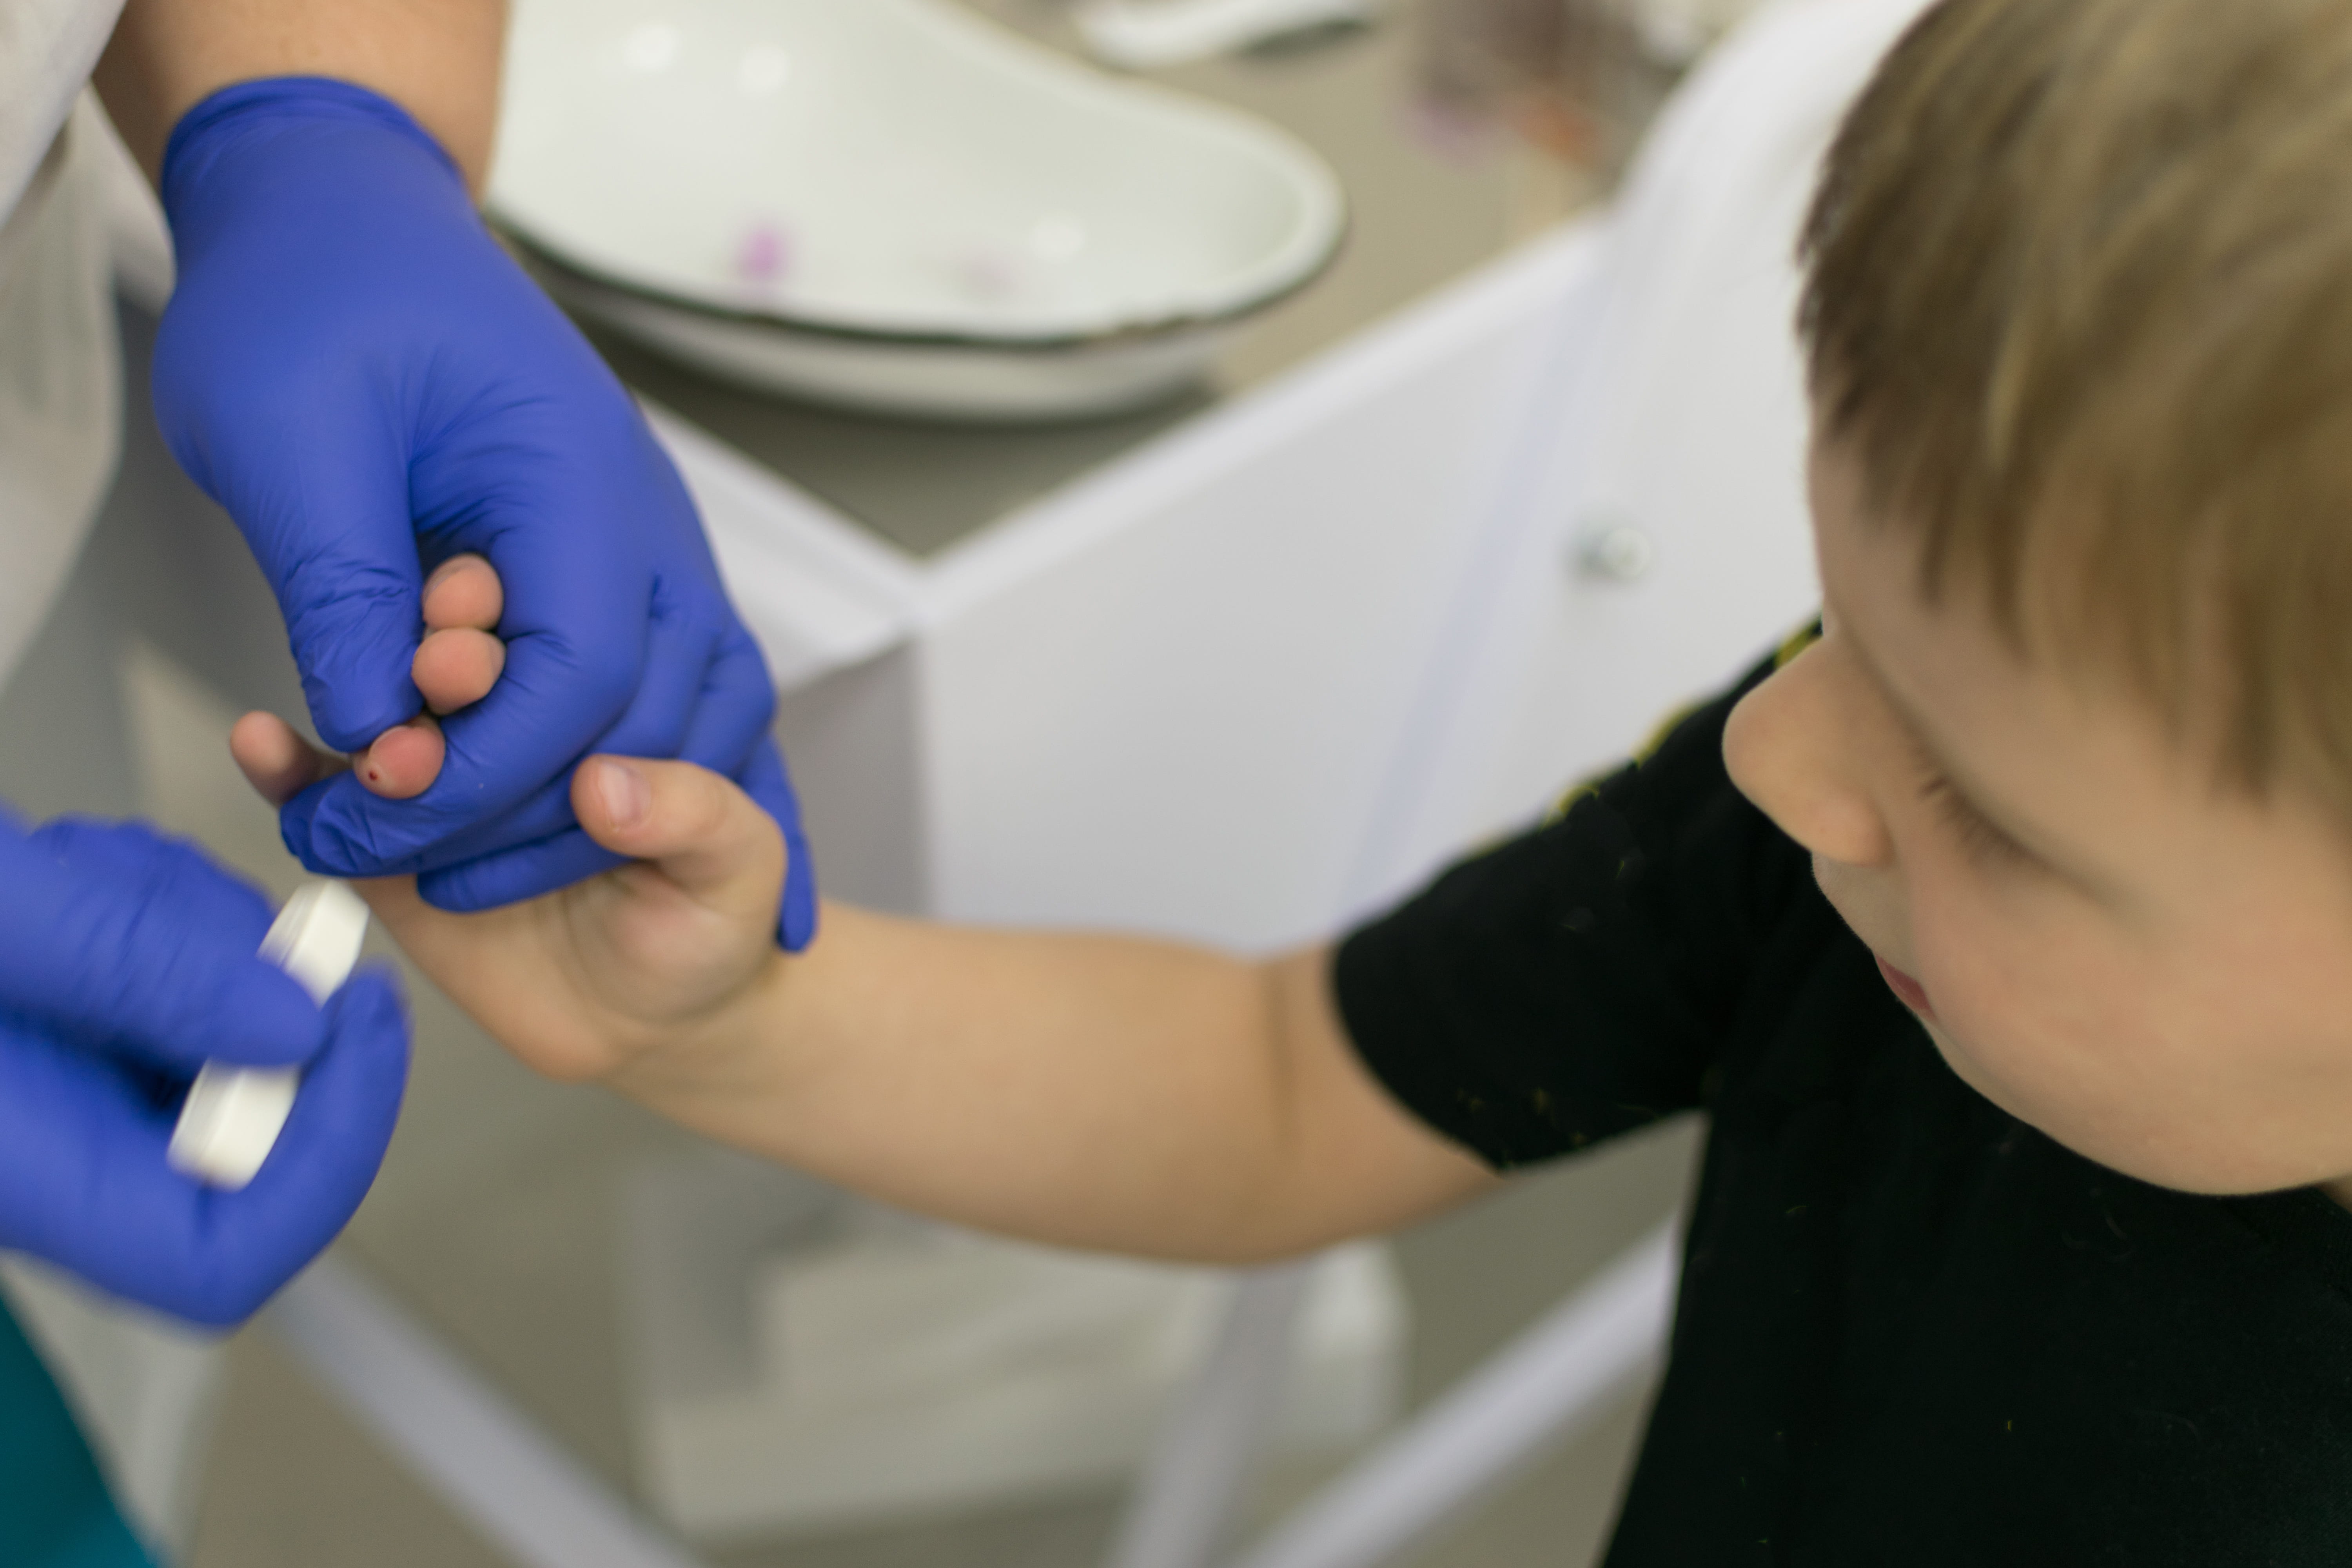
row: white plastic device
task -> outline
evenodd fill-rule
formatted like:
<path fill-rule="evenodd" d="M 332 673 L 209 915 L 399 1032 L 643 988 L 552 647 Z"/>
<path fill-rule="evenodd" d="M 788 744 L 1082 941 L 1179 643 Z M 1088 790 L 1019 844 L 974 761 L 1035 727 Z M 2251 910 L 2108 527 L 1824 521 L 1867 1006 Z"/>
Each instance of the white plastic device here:
<path fill-rule="evenodd" d="M 299 1081 L 299 1070 L 249 1069 L 211 1061 L 201 1069 L 184 1103 L 166 1156 L 173 1168 L 226 1192 L 241 1190 L 252 1181 L 270 1153 L 292 1109 Z M 369 921 L 368 907 L 342 882 L 319 881 L 305 885 L 288 901 L 265 937 L 258 952 L 299 983 L 321 1006 L 341 987 L 358 960 Z"/>

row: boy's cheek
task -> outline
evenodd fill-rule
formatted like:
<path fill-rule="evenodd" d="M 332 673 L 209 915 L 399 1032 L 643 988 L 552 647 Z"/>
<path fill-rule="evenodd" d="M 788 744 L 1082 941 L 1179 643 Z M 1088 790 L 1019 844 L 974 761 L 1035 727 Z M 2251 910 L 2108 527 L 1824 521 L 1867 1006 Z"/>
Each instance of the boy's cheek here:
<path fill-rule="evenodd" d="M 1825 897 L 1863 942 L 1887 963 L 1921 981 L 1936 1016 L 1921 1023 L 1946 1063 L 1963 1082 L 1999 1108 L 2076 1152 L 2145 1181 L 2193 1190 L 2252 1190 L 2195 1112 L 2212 1087 L 2183 1055 L 2185 1045 L 2164 1023 L 2163 979 L 2130 955 L 2072 926 L 2067 910 L 2031 897 L 1991 897 L 1959 861 L 1915 838 L 1899 847 L 1894 868 L 1860 867 L 1816 855 L 1813 870 Z"/>
<path fill-rule="evenodd" d="M 2028 1017 L 2035 977 L 2019 973 L 2020 963 L 2031 970 L 2037 958 L 2013 951 L 2011 925 L 1938 878 L 1932 856 L 1909 862 L 1922 874 L 1915 884 L 1890 871 L 1852 867 L 1816 857 L 1815 874 L 1832 906 L 1874 953 L 1922 984 L 1934 1016 L 1920 1020 L 1946 1062 L 1965 1083 L 2009 1112 L 2065 1140 L 2060 1130 L 2072 1121 L 2060 1108 L 2068 1097 L 2050 1078 L 2080 1079 L 2040 1037 L 2054 1019 Z"/>
<path fill-rule="evenodd" d="M 2217 1086 L 2174 1029 L 2168 1029 L 2152 987 L 2160 984 L 2124 955 L 2063 925 L 2006 910 L 1929 912 L 1918 938 L 1938 1014 L 1927 1031 L 1957 1077 L 2001 1110 L 2080 1155 L 2141 1180 L 2189 1191 L 2247 1190 L 2211 1126 Z"/>

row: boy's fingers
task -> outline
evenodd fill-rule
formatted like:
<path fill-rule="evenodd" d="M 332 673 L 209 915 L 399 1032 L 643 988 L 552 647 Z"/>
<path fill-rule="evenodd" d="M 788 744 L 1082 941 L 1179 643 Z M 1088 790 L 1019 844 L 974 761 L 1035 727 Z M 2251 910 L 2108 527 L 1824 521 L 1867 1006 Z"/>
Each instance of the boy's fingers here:
<path fill-rule="evenodd" d="M 478 554 L 462 554 L 444 563 L 427 580 L 423 590 L 422 607 L 425 623 L 430 632 L 456 629 L 494 632 L 503 614 L 503 588 L 501 580 L 488 560 Z"/>
<path fill-rule="evenodd" d="M 462 554 L 442 563 L 427 580 L 422 594 L 422 610 L 427 631 L 412 663 L 412 678 L 434 715 L 447 715 L 487 697 L 504 668 L 507 647 L 493 633 L 503 614 L 503 586 L 496 570 L 479 554 Z M 401 790 L 413 782 L 396 763 L 389 778 Z M 408 762 L 422 763 L 425 755 L 409 741 L 395 743 L 409 749 Z M 424 784 L 438 774 L 439 759 L 436 754 Z M 407 798 L 408 795 L 378 788 L 392 798 Z"/>
<path fill-rule="evenodd" d="M 248 712 L 233 726 L 229 742 L 232 755 L 250 784 L 273 806 L 279 806 L 313 783 L 349 767 L 346 758 L 314 748 L 288 723 L 272 713 Z"/>
<path fill-rule="evenodd" d="M 782 835 L 772 819 L 730 780 L 691 763 L 597 756 L 576 771 L 572 792 L 575 813 L 592 838 L 612 851 L 653 863 L 682 889 L 708 902 L 726 903 L 730 893 L 740 889 L 748 903 L 774 904 L 785 857 Z"/>
<path fill-rule="evenodd" d="M 422 715 L 380 734 L 366 752 L 352 761 L 352 766 L 367 790 L 383 798 L 405 801 L 424 793 L 438 776 L 446 755 L 446 744 L 438 722 L 430 715 Z"/>
<path fill-rule="evenodd" d="M 245 715 L 231 731 L 232 754 L 253 787 L 274 805 L 282 805 L 307 786 L 340 771 L 356 771 L 368 789 L 389 799 L 408 799 L 423 793 L 438 775 L 446 748 L 436 721 L 425 715 L 386 731 L 358 759 L 346 759 L 316 750 L 289 725 L 273 715 L 257 712 Z"/>
<path fill-rule="evenodd" d="M 412 678 L 435 715 L 448 715 L 488 696 L 502 670 L 506 660 L 506 644 L 487 631 L 454 626 L 427 633 L 412 664 Z"/>

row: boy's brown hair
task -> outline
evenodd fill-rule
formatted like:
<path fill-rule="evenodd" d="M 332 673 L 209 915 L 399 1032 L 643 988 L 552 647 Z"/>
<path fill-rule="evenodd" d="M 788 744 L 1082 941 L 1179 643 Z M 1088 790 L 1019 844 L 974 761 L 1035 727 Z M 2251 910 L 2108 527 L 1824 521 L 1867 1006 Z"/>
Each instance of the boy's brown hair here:
<path fill-rule="evenodd" d="M 2286 776 L 2352 813 L 2352 0 L 1942 0 L 1912 26 L 1850 114 L 1830 156 L 1803 240 L 1809 279 L 1802 318 L 1822 432 L 1858 459 L 1874 508 L 1922 531 L 1929 599 L 1957 576 L 1977 589 L 2019 646 L 2053 635 L 2125 675 L 2179 728 L 2218 716 L 2226 775 L 2258 791 Z"/>

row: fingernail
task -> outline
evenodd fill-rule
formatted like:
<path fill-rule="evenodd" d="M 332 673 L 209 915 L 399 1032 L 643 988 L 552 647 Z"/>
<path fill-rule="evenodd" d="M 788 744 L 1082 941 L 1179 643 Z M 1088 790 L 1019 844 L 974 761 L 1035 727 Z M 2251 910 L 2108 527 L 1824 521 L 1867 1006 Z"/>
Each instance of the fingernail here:
<path fill-rule="evenodd" d="M 595 772 L 592 782 L 614 827 L 631 828 L 643 822 L 650 811 L 651 793 L 649 782 L 640 772 L 620 762 L 607 759 L 594 763 Z"/>

